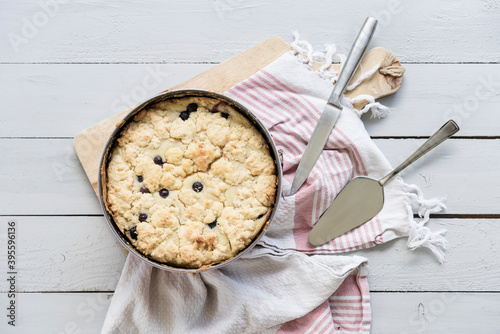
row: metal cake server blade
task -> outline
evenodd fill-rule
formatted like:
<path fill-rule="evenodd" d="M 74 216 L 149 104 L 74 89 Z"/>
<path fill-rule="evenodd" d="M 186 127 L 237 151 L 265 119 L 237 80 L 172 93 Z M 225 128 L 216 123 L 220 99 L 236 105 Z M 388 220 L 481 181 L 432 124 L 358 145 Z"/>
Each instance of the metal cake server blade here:
<path fill-rule="evenodd" d="M 322 215 L 311 231 L 308 238 L 311 245 L 315 246 L 319 246 L 339 236 L 352 229 L 361 225 L 371 219 L 380 212 L 384 204 L 384 194 L 383 187 L 385 183 L 405 168 L 454 134 L 459 131 L 458 125 L 451 119 L 435 133 L 415 152 L 406 160 L 397 167 L 391 172 L 381 179 L 377 180 L 366 177 L 357 177 L 351 180 L 341 191 L 330 206 Z"/>
<path fill-rule="evenodd" d="M 289 195 L 294 195 L 306 180 L 317 161 L 339 116 L 342 109 L 340 102 L 341 97 L 358 66 L 373 34 L 378 20 L 368 16 L 351 49 L 330 97 L 321 115 L 299 163 L 297 171 L 294 177 Z"/>

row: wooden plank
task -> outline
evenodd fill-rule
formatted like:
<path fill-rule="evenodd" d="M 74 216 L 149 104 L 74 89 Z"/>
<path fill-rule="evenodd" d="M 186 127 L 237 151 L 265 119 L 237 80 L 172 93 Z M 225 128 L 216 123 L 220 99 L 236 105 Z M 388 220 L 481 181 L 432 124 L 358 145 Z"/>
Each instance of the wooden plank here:
<path fill-rule="evenodd" d="M 6 112 L 0 115 L 0 137 L 72 137 L 80 131 L 176 84 L 211 68 L 212 64 L 95 64 L 91 65 L 73 64 L 32 64 L 8 65 L 2 64 L 0 68 L 4 81 L 9 82 L 0 93 Z M 500 127 L 493 124 L 500 124 L 500 113 L 496 112 L 500 99 L 500 66 L 491 64 L 483 65 L 459 64 L 410 64 L 406 65 L 405 82 L 395 95 L 381 99 L 382 103 L 395 109 L 384 119 L 371 119 L 368 115 L 363 118 L 370 134 L 374 136 L 428 136 L 449 118 L 454 118 L 461 126 L 460 136 L 500 136 Z M 41 116 L 50 112 L 50 118 Z M 31 98 L 25 98 L 28 91 Z M 476 88 L 480 94 L 477 98 Z"/>
<path fill-rule="evenodd" d="M 407 183 L 419 185 L 426 198 L 439 197 L 446 197 L 447 210 L 442 213 L 457 214 L 477 214 L 481 213 L 500 214 L 500 194 L 497 190 L 500 185 L 500 181 L 496 159 L 500 143 L 500 139 L 481 140 L 459 139 L 451 139 L 433 150 L 400 173 Z M 394 167 L 406 160 L 425 140 L 417 140 L 377 139 L 375 142 Z M 437 128 L 430 131 L 434 132 Z"/>
<path fill-rule="evenodd" d="M 0 198 L 2 202 L 1 214 L 19 214 L 23 215 L 38 214 L 100 214 L 101 212 L 95 193 L 90 185 L 73 149 L 71 139 L 2 139 L 0 143 L 0 151 L 2 155 L 0 162 L 0 179 L 5 185 L 0 192 Z"/>
<path fill-rule="evenodd" d="M 0 192 L 0 201 L 5 204 L 2 208 L 2 214 L 101 214 L 97 200 L 71 146 L 71 139 L 0 139 L 0 151 L 2 155 L 0 162 L 0 181 L 3 186 Z M 498 206 L 500 195 L 496 190 L 500 188 L 500 180 L 497 167 L 500 163 L 500 140 L 451 139 L 415 163 L 400 174 L 407 182 L 419 185 L 422 189 L 426 198 L 447 196 L 447 214 L 500 214 Z M 379 139 L 374 140 L 394 166 L 405 160 L 424 140 L 390 139 Z"/>
<path fill-rule="evenodd" d="M 499 295 L 494 293 L 374 293 L 371 295 L 372 313 L 372 334 L 448 333 L 465 334 L 476 332 L 483 334 L 498 333 L 500 329 L 498 318 L 500 307 L 498 301 Z M 51 294 L 33 293 L 22 293 L 18 295 L 18 311 L 16 323 L 16 327 L 10 327 L 4 320 L 0 325 L 0 332 L 8 334 L 27 333 L 98 333 L 102 327 L 112 294 L 106 293 L 55 293 Z M 6 296 L 2 293 L 2 300 L 6 300 Z"/>
<path fill-rule="evenodd" d="M 369 283 L 371 291 L 476 291 L 500 291 L 500 283 L 498 279 L 500 272 L 500 252 L 496 246 L 500 241 L 500 236 L 497 232 L 500 227 L 500 220 L 496 219 L 432 219 L 429 225 L 432 231 L 447 230 L 446 237 L 449 243 L 445 256 L 445 264 L 439 264 L 428 249 L 420 248 L 411 252 L 407 247 L 407 238 L 402 238 L 392 242 L 369 249 L 349 253 L 367 257 L 369 265 Z"/>
<path fill-rule="evenodd" d="M 446 333 L 467 334 L 471 333 L 492 334 L 500 332 L 500 323 L 497 318 L 500 311 L 499 295 L 495 293 L 482 293 L 478 294 L 472 293 L 375 293 L 371 295 L 372 313 L 372 334 L 402 334 L 425 333 Z"/>
<path fill-rule="evenodd" d="M 111 291 L 115 289 L 123 267 L 126 255 L 105 221 L 103 217 L 38 217 L 2 217 L 2 229 L 0 233 L 1 240 L 6 241 L 7 221 L 13 218 L 16 222 L 16 239 L 17 243 L 16 262 L 17 279 L 16 286 L 18 292 L 87 291 Z M 2 280 L 0 284 L 0 292 L 6 292 L 10 289 L 7 280 Z M 6 252 L 1 252 L 0 258 L 6 264 Z"/>
<path fill-rule="evenodd" d="M 167 88 L 186 80 L 212 67 L 212 64 L 92 64 L 23 64 L 19 65 L 3 64 L 0 68 L 3 79 L 8 82 L 0 93 L 7 112 L 1 114 L 0 133 L 2 137 L 73 137 L 77 133 L 93 125 L 161 92 Z M 28 91 L 30 98 L 26 98 Z"/>
<path fill-rule="evenodd" d="M 125 259 L 125 254 L 102 217 L 3 217 L 5 222 L 12 218 L 17 220 L 18 258 L 18 290 L 22 292 L 113 291 L 118 281 Z M 500 251 L 497 246 L 500 242 L 500 236 L 497 232 L 500 225 L 500 219 L 432 219 L 429 226 L 434 231 L 446 228 L 449 247 L 446 253 L 446 262 L 441 266 L 426 248 L 413 251 L 407 250 L 407 239 L 403 238 L 374 248 L 350 253 L 366 257 L 369 264 L 369 283 L 372 291 L 407 291 L 411 292 L 426 291 L 495 291 L 500 292 Z M 7 281 L 3 280 L 0 284 L 0 292 L 8 291 Z M 0 238 L 4 240 L 7 228 L 2 228 Z M 5 251 L 0 256 L 0 261 L 5 262 Z"/>
<path fill-rule="evenodd" d="M 378 18 L 380 22 L 372 42 L 394 51 L 403 62 L 498 62 L 500 47 L 496 36 L 499 26 L 496 3 L 477 0 L 454 3 L 428 0 L 416 2 L 390 1 L 384 0 L 364 1 L 359 7 L 347 2 L 332 3 L 318 0 L 310 2 L 287 2 L 285 7 L 281 1 L 255 2 L 236 1 L 184 2 L 158 0 L 146 3 L 136 0 L 119 1 L 114 0 L 101 4 L 85 2 L 57 1 L 57 8 L 45 9 L 36 1 L 9 2 L 4 4 L 0 13 L 1 27 L 0 62 L 219 62 L 241 52 L 251 46 L 272 35 L 278 35 L 291 41 L 291 29 L 296 29 L 316 47 L 321 48 L 328 42 L 335 42 L 346 53 L 365 17 L 371 15 Z"/>
<path fill-rule="evenodd" d="M 102 327 L 112 297 L 112 293 L 53 293 L 49 294 L 41 293 L 18 293 L 16 296 L 16 318 L 15 327 L 10 326 L 5 319 L 0 324 L 0 332 L 5 334 L 32 333 L 69 334 L 70 333 L 99 333 Z M 1 293 L 3 304 L 5 306 L 8 301 L 7 294 Z"/>
<path fill-rule="evenodd" d="M 405 82 L 397 94 L 380 99 L 379 102 L 393 108 L 390 114 L 382 120 L 370 118 L 368 114 L 363 117 L 368 132 L 373 136 L 429 136 L 449 119 L 454 119 L 461 128 L 457 136 L 500 136 L 500 119 L 500 114 L 497 110 L 500 103 L 500 66 L 496 65 L 464 64 L 425 64 L 423 65 L 405 65 Z"/>

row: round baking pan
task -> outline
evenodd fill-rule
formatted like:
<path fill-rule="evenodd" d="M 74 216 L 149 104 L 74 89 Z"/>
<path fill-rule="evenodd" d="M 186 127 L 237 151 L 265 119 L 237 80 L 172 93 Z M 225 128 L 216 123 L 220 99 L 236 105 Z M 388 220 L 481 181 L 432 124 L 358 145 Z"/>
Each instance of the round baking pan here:
<path fill-rule="evenodd" d="M 149 264 L 164 270 L 190 273 L 204 271 L 221 267 L 237 259 L 242 256 L 255 246 L 266 231 L 276 212 L 281 195 L 282 170 L 281 161 L 277 150 L 273 140 L 268 131 L 255 115 L 245 107 L 232 99 L 223 95 L 217 93 L 201 90 L 178 90 L 162 93 L 138 105 L 131 110 L 123 120 L 119 123 L 109 139 L 103 153 L 100 164 L 100 175 L 98 185 L 99 197 L 101 208 L 108 223 L 113 232 L 125 249 Z M 268 219 L 266 223 L 250 244 L 239 253 L 233 257 L 217 264 L 209 265 L 196 269 L 184 268 L 172 266 L 152 259 L 143 254 L 134 247 L 125 234 L 121 232 L 107 206 L 107 169 L 111 154 L 123 129 L 133 120 L 134 116 L 146 108 L 156 103 L 163 101 L 192 97 L 203 97 L 215 99 L 226 103 L 232 107 L 251 122 L 262 135 L 268 146 L 275 165 L 277 180 L 275 201 Z"/>

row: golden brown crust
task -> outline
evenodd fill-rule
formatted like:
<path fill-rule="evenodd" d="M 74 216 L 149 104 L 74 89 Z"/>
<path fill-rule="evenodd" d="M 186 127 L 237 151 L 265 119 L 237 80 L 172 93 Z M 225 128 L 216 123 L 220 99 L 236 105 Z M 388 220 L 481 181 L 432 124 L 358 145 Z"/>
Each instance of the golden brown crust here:
<path fill-rule="evenodd" d="M 210 112 L 219 101 L 209 98 L 186 98 L 158 103 L 134 116 L 134 121 L 127 125 L 117 141 L 107 169 L 107 203 L 117 225 L 139 251 L 153 259 L 170 265 L 187 268 L 201 268 L 230 259 L 246 247 L 267 223 L 275 200 L 277 177 L 274 163 L 264 139 L 251 123 L 230 106 L 218 104 L 217 112 Z M 188 105 L 195 103 L 198 107 L 196 111 L 186 112 Z"/>

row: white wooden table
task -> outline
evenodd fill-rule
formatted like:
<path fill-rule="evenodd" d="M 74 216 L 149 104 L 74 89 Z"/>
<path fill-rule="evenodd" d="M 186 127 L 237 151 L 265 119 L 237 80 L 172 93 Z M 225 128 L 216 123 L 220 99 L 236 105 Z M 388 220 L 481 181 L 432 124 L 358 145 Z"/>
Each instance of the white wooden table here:
<path fill-rule="evenodd" d="M 372 15 L 381 21 L 370 46 L 382 46 L 395 52 L 407 70 L 402 90 L 380 102 L 396 109 L 384 120 L 365 119 L 366 128 L 394 166 L 401 161 L 449 118 L 455 119 L 461 126 L 460 134 L 439 147 L 402 175 L 407 182 L 419 185 L 427 197 L 446 196 L 448 208 L 428 223 L 433 230 L 447 228 L 450 245 L 444 265 L 439 265 L 427 250 L 408 251 L 404 239 L 356 253 L 369 258 L 374 333 L 500 333 L 500 200 L 500 39 L 499 0 L 449 1 L 425 0 L 419 1 L 377 0 L 356 2 L 338 1 L 262 1 L 220 0 L 204 1 L 66 0 L 16 1 L 0 0 L 0 61 L 2 110 L 0 116 L 0 195 L 1 235 L 0 266 L 4 272 L 0 285 L 2 317 L 0 333 L 98 333 L 125 260 L 125 254 L 107 227 L 94 194 L 72 148 L 72 137 L 80 131 L 142 100 L 195 75 L 273 35 L 291 42 L 291 31 L 296 29 L 318 49 L 326 42 L 335 42 L 346 53 L 366 15 Z M 8 305 L 7 226 L 8 221 L 16 221 L 16 328 L 7 324 Z"/>

